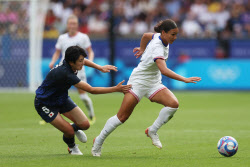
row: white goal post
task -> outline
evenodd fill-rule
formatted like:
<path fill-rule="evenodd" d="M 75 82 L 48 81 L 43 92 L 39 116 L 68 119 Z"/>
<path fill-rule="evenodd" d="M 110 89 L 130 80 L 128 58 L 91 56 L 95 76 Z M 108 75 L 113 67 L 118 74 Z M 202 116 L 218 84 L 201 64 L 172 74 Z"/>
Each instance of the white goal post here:
<path fill-rule="evenodd" d="M 35 91 L 36 88 L 41 84 L 42 80 L 41 64 L 42 60 L 42 45 L 44 26 L 44 22 L 46 14 L 48 7 L 49 0 L 39 0 L 41 1 L 35 0 L 30 0 L 30 8 L 29 6 L 30 14 L 30 21 L 29 28 L 30 26 L 29 41 L 30 45 L 29 50 L 30 65 L 29 70 L 29 87 L 30 91 Z"/>

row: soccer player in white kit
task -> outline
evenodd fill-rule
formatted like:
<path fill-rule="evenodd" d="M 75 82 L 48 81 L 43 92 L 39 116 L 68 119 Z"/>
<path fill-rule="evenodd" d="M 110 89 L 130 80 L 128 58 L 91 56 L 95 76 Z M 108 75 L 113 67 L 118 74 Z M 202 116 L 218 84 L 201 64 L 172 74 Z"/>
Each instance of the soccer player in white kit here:
<path fill-rule="evenodd" d="M 62 53 L 62 57 L 60 63 L 61 65 L 63 61 L 65 56 L 65 52 L 68 47 L 77 45 L 84 49 L 88 52 L 88 57 L 90 61 L 93 61 L 94 57 L 94 53 L 92 49 L 91 44 L 89 37 L 85 34 L 78 31 L 78 18 L 74 15 L 70 15 L 67 21 L 67 28 L 68 32 L 59 36 L 59 37 L 56 44 L 56 50 L 49 65 L 50 68 L 53 68 L 56 62 L 60 56 L 60 53 Z M 82 90 L 77 88 L 78 91 L 80 95 L 80 98 L 84 103 L 88 111 L 90 124 L 91 124 L 95 123 L 96 118 L 95 117 L 93 105 L 92 101 L 89 97 L 86 92 Z M 85 68 L 83 66 L 82 70 L 78 71 L 77 75 L 82 81 L 87 82 L 87 80 L 85 72 Z"/>
<path fill-rule="evenodd" d="M 142 98 L 144 96 L 148 98 L 151 102 L 155 102 L 164 105 L 160 112 L 158 117 L 150 127 L 145 130 L 146 135 L 151 138 L 152 144 L 161 149 L 162 145 L 159 139 L 157 132 L 161 126 L 167 123 L 173 116 L 177 110 L 179 106 L 178 100 L 172 92 L 162 84 L 161 78 L 161 74 L 176 80 L 182 81 L 186 83 L 195 83 L 202 79 L 199 77 L 194 77 L 186 78 L 177 74 L 171 70 L 166 66 L 166 62 L 168 58 L 169 50 L 169 44 L 172 44 L 176 39 L 179 31 L 176 24 L 173 20 L 167 19 L 168 20 L 161 21 L 153 28 L 157 32 L 156 34 L 150 33 L 145 33 L 141 40 L 140 47 L 134 49 L 134 52 L 138 52 L 134 55 L 138 57 L 142 56 L 141 61 L 138 65 L 133 71 L 129 79 L 128 84 L 132 84 L 131 90 L 127 93 L 125 95 L 122 103 L 120 109 L 116 115 L 108 119 L 103 129 L 99 135 L 94 140 L 92 150 L 92 156 L 101 156 L 101 151 L 102 145 L 107 136 L 128 119 L 135 107 Z"/>

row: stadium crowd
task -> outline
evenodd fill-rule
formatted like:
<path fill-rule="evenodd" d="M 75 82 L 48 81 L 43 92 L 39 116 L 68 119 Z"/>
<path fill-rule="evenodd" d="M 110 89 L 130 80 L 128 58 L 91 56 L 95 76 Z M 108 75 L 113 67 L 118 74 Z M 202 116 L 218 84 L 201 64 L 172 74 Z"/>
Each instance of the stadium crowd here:
<path fill-rule="evenodd" d="M 1 38 L 3 34 L 10 33 L 14 33 L 21 37 L 25 36 L 28 32 L 28 19 L 27 15 L 28 3 L 23 3 L 11 1 L 0 1 L 0 36 Z"/>
<path fill-rule="evenodd" d="M 178 24 L 180 31 L 179 37 L 186 38 L 218 38 L 227 39 L 232 37 L 235 38 L 243 38 L 250 37 L 250 0 L 116 0 L 112 2 L 114 6 L 114 17 L 115 31 L 116 35 L 124 37 L 140 37 L 144 32 L 153 31 L 153 26 L 160 20 L 171 18 Z M 69 15 L 74 14 L 79 17 L 80 31 L 88 34 L 91 36 L 101 37 L 106 36 L 108 31 L 110 14 L 109 9 L 109 0 L 51 0 L 48 8 L 45 24 L 44 38 L 57 38 L 59 34 L 66 32 L 66 22 Z M 3 31 L 7 29 L 21 35 L 27 31 L 27 15 L 28 3 L 21 3 L 17 1 L 7 1 L 5 2 L 1 2 L 0 9 L 0 34 L 3 34 Z"/>
<path fill-rule="evenodd" d="M 168 0 L 115 0 L 114 2 L 115 30 L 116 34 L 120 36 L 139 36 L 148 31 L 153 31 L 153 26 L 160 20 L 170 18 L 177 22 L 180 29 L 180 37 L 187 38 L 229 38 L 231 37 L 242 38 L 250 36 L 250 0 Z M 101 36 L 107 33 L 110 13 L 108 0 L 51 0 L 46 20 L 45 32 L 50 32 L 47 37 L 54 36 L 64 32 L 67 18 L 70 14 L 74 14 L 79 17 L 80 31 L 90 35 Z"/>

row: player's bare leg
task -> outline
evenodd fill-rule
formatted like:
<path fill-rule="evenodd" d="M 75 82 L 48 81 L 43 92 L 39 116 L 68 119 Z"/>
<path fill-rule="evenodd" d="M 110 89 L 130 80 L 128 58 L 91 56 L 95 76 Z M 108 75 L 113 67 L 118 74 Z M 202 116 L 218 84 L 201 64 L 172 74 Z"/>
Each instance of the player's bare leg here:
<path fill-rule="evenodd" d="M 55 119 L 51 122 L 51 126 L 52 125 L 56 128 L 62 132 L 63 132 L 63 138 L 64 142 L 68 145 L 68 150 L 70 154 L 75 155 L 83 155 L 81 151 L 79 150 L 78 145 L 75 144 L 74 134 L 74 130 L 72 126 L 65 120 L 64 120 L 60 114 L 58 114 Z"/>
<path fill-rule="evenodd" d="M 155 121 L 152 126 L 151 126 L 145 130 L 146 135 L 151 138 L 153 146 L 154 145 L 161 150 L 162 146 L 162 145 L 159 139 L 157 132 L 161 126 L 167 123 L 173 116 L 177 110 L 179 105 L 178 101 L 174 94 L 168 89 L 163 89 L 154 96 L 151 100 L 152 102 L 156 102 L 165 106 L 160 112 L 158 117 Z"/>
<path fill-rule="evenodd" d="M 65 116 L 70 119 L 70 120 L 74 122 L 74 123 L 70 125 L 73 127 L 76 137 L 77 135 L 78 140 L 84 143 L 88 142 L 87 141 L 87 137 L 85 133 L 81 130 L 86 130 L 90 127 L 89 122 L 86 116 L 83 112 L 79 107 L 75 107 L 75 108 L 68 112 L 62 114 Z"/>
<path fill-rule="evenodd" d="M 93 142 L 92 153 L 93 156 L 101 156 L 101 151 L 102 145 L 105 140 L 110 133 L 114 131 L 117 127 L 126 121 L 132 113 L 134 109 L 138 102 L 136 98 L 130 93 L 126 93 L 125 95 L 119 111 L 116 115 L 108 119 L 103 129 L 99 135 L 99 136 L 96 137 Z"/>

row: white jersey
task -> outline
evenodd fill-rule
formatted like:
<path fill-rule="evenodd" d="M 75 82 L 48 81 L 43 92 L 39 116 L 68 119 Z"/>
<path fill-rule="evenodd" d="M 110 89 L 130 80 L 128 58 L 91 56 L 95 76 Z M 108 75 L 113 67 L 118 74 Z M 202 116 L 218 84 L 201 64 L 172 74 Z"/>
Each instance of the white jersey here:
<path fill-rule="evenodd" d="M 74 36 L 70 37 L 68 33 L 67 33 L 60 35 L 55 46 L 57 48 L 55 49 L 61 50 L 62 56 L 61 61 L 60 59 L 60 63 L 61 65 L 65 57 L 65 52 L 68 47 L 77 45 L 81 47 L 86 50 L 87 48 L 91 46 L 91 43 L 89 38 L 88 35 L 84 34 L 80 32 L 79 32 Z"/>
<path fill-rule="evenodd" d="M 146 86 L 146 87 L 161 83 L 162 76 L 160 71 L 156 63 L 155 62 L 156 59 L 164 59 L 165 61 L 168 59 L 169 49 L 169 45 L 165 46 L 160 36 L 161 35 L 160 33 L 156 33 L 152 38 L 152 39 L 147 46 L 143 54 L 142 55 L 140 62 L 136 68 L 133 71 L 129 79 L 128 83 L 134 85 L 132 84 L 137 84 L 142 86 Z"/>

